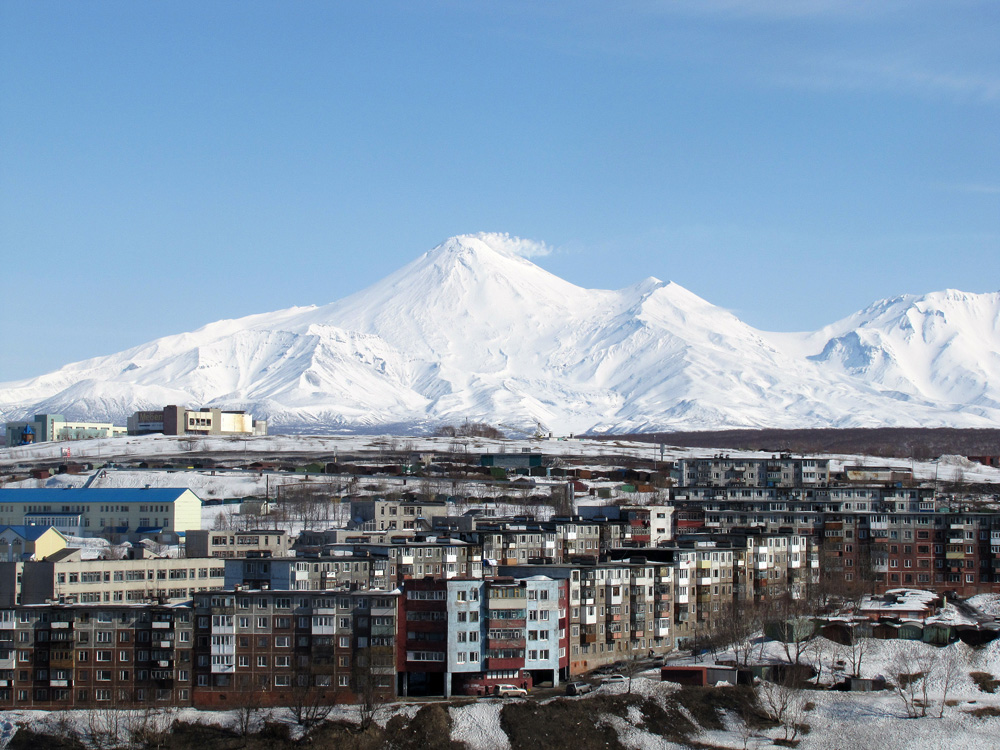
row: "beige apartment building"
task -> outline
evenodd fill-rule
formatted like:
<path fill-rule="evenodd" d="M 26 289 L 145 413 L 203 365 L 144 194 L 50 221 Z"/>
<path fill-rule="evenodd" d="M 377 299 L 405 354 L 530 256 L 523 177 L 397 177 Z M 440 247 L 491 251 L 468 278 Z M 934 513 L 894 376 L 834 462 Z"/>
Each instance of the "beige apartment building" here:
<path fill-rule="evenodd" d="M 201 499 L 189 489 L 49 488 L 33 489 L 0 489 L 0 526 L 38 525 L 55 527 L 62 533 L 77 536 L 115 535 L 121 537 L 139 534 L 180 534 L 201 528 Z"/>
<path fill-rule="evenodd" d="M 186 556 L 193 558 L 230 558 L 254 556 L 286 557 L 289 553 L 289 536 L 287 530 L 271 530 L 227 531 L 193 530 L 186 533 L 185 544 Z"/>
<path fill-rule="evenodd" d="M 0 607 L 53 603 L 78 603 L 83 604 L 165 602 L 189 599 L 196 593 L 223 587 L 226 569 L 217 558 L 161 558 L 151 557 L 121 560 L 82 560 L 79 549 L 64 549 L 44 561 L 0 563 Z"/>

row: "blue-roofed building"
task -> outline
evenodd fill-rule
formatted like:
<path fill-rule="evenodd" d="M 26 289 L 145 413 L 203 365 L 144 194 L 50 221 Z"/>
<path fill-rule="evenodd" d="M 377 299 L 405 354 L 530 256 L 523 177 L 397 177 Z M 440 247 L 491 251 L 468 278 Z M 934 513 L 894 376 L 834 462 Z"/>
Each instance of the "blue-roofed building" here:
<path fill-rule="evenodd" d="M 68 540 L 58 529 L 48 526 L 16 525 L 0 527 L 0 562 L 18 562 L 34 559 L 39 560 L 66 547 Z"/>
<path fill-rule="evenodd" d="M 0 489 L 0 526 L 54 526 L 69 535 L 94 536 L 111 534 L 128 536 L 135 534 L 183 534 L 188 530 L 201 528 L 201 501 L 192 490 L 179 488 L 169 489 L 157 488 L 135 489 L 103 488 L 41 488 L 37 489 Z"/>

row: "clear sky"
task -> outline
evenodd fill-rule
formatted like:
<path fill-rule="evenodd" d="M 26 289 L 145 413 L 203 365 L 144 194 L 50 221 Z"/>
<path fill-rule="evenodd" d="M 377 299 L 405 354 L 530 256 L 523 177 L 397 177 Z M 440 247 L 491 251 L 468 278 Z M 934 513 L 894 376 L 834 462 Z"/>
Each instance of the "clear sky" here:
<path fill-rule="evenodd" d="M 1000 290 L 1000 3 L 928 0 L 697 0 L 616 2 L 491 0 L 342 2 L 0 1 L 0 381 L 19 379 L 228 317 L 331 301 L 363 288 L 455 233 L 501 231 L 543 242 L 552 251 L 535 262 L 582 287 L 620 288 L 652 276 L 678 283 L 763 330 L 816 329 L 884 297 L 952 288 L 981 292 Z"/>

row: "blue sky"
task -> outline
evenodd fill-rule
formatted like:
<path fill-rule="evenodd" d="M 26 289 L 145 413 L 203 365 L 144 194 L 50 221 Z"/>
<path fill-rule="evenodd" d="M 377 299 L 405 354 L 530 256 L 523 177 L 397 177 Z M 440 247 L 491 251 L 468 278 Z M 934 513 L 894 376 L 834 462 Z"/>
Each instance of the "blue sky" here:
<path fill-rule="evenodd" d="M 1 381 L 19 379 L 228 317 L 332 301 L 366 286 L 453 234 L 502 231 L 546 243 L 552 252 L 534 261 L 582 287 L 619 288 L 651 276 L 673 280 L 764 330 L 816 329 L 884 297 L 952 288 L 982 292 L 1000 290 L 1000 2 L 801 0 L 693 0 L 630 2 L 210 2 L 5 2 L 0 3 L 0 256 L 3 268 Z"/>

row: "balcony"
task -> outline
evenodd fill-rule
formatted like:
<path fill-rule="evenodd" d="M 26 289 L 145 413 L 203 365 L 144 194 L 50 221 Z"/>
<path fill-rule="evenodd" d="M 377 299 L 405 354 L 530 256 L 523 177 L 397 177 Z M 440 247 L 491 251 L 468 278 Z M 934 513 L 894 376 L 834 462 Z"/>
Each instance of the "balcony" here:
<path fill-rule="evenodd" d="M 488 657 L 484 660 L 486 669 L 491 671 L 498 670 L 515 670 L 523 668 L 524 664 L 524 656 L 516 658 L 507 658 L 505 659 L 492 657 Z"/>
<path fill-rule="evenodd" d="M 62 687 L 64 688 L 72 686 L 72 681 L 65 679 L 52 679 L 49 683 L 51 687 Z"/>
<path fill-rule="evenodd" d="M 516 638 L 494 638 L 486 637 L 486 647 L 489 649 L 524 649 L 526 646 L 526 637 Z"/>
<path fill-rule="evenodd" d="M 153 621 L 151 624 L 153 629 L 159 630 L 172 628 L 172 622 L 166 621 Z"/>

